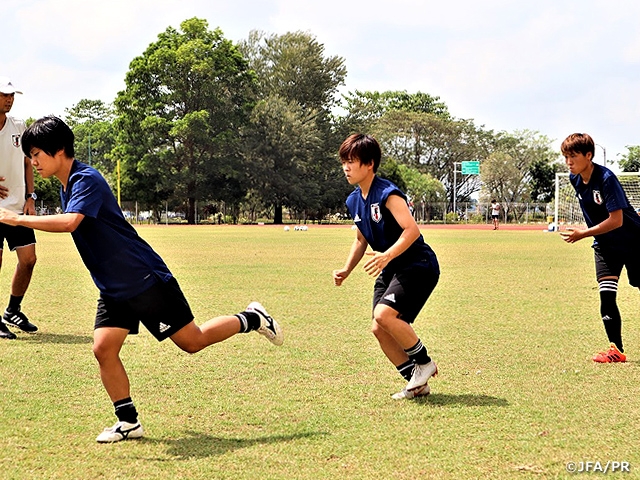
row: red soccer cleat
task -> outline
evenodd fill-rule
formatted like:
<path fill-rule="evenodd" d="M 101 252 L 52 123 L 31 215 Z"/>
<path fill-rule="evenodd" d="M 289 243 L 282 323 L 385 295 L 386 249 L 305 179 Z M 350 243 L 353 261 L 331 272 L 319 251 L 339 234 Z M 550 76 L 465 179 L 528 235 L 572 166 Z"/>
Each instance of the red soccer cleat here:
<path fill-rule="evenodd" d="M 610 349 L 606 352 L 601 352 L 597 354 L 593 357 L 593 362 L 604 363 L 609 363 L 626 362 L 626 355 L 620 352 L 614 344 L 611 344 Z"/>

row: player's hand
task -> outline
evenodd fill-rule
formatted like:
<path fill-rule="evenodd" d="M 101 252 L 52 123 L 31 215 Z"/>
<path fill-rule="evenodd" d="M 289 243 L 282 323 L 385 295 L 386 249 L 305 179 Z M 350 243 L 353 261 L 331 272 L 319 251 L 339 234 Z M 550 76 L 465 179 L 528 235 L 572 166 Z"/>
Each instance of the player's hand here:
<path fill-rule="evenodd" d="M 18 215 L 11 211 L 3 208 L 0 208 L 0 223 L 4 223 L 10 225 L 16 225 L 17 219 L 18 219 Z"/>
<path fill-rule="evenodd" d="M 583 238 L 583 230 L 569 228 L 565 231 L 560 232 L 561 237 L 565 242 L 570 243 L 575 243 Z"/>
<path fill-rule="evenodd" d="M 32 198 L 28 198 L 30 199 L 27 199 L 23 208 L 23 214 L 28 215 L 32 215 L 32 216 L 36 215 L 35 202 Z"/>
<path fill-rule="evenodd" d="M 366 273 L 372 276 L 376 276 L 380 274 L 385 267 L 386 267 L 390 260 L 387 254 L 378 252 L 366 252 L 366 256 L 367 255 L 372 257 L 364 264 L 364 269 Z"/>
<path fill-rule="evenodd" d="M 345 269 L 339 269 L 333 271 L 333 275 L 334 285 L 339 287 L 348 276 L 350 272 Z"/>
<path fill-rule="evenodd" d="M 0 199 L 4 199 L 7 198 L 9 191 L 9 189 L 5 186 L 1 184 L 0 185 Z M 0 182 L 1 182 L 5 181 L 5 177 L 1 176 L 0 177 Z"/>

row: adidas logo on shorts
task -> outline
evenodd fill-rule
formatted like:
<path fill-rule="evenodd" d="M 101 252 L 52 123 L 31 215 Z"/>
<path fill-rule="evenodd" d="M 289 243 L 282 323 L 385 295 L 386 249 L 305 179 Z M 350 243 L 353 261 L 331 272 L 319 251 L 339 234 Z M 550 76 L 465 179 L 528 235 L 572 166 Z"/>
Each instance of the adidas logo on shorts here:
<path fill-rule="evenodd" d="M 395 294 L 393 293 L 390 294 L 384 297 L 385 300 L 396 303 Z"/>
<path fill-rule="evenodd" d="M 159 325 L 159 329 L 160 333 L 163 333 L 172 327 L 169 325 L 163 324 L 165 323 L 160 322 Z"/>

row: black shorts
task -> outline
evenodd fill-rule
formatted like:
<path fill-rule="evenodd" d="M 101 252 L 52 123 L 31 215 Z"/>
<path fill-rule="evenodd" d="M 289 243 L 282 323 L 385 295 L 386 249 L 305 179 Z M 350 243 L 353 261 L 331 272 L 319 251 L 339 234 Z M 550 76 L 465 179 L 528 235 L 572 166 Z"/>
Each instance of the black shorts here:
<path fill-rule="evenodd" d="M 189 305 L 175 278 L 172 278 L 166 282 L 159 281 L 147 290 L 137 296 L 127 300 L 120 301 L 101 295 L 98 302 L 95 324 L 95 329 L 106 327 L 115 327 L 129 330 L 129 334 L 138 334 L 140 321 L 157 340 L 161 341 L 169 337 L 191 322 L 194 318 Z"/>
<path fill-rule="evenodd" d="M 620 277 L 623 267 L 626 267 L 629 284 L 634 287 L 640 287 L 640 252 L 636 251 L 625 251 L 621 249 L 610 249 L 604 248 L 599 245 L 593 245 L 596 273 L 596 279 L 599 280 L 604 277 Z"/>
<path fill-rule="evenodd" d="M 379 275 L 374 285 L 373 308 L 380 304 L 387 305 L 398 312 L 398 317 L 409 324 L 413 323 L 433 291 L 438 282 L 439 276 L 439 270 L 428 266 L 411 266 L 396 272 L 384 272 Z"/>
<path fill-rule="evenodd" d="M 35 234 L 33 229 L 21 226 L 12 226 L 0 223 L 0 249 L 2 249 L 6 238 L 6 240 L 10 250 L 13 251 L 17 248 L 35 244 L 36 240 Z"/>

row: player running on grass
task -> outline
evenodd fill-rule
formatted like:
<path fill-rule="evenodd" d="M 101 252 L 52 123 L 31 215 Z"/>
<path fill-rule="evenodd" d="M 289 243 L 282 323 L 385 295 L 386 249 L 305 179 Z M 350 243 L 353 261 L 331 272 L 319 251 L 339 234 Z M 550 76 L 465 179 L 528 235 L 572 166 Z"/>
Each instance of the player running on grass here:
<path fill-rule="evenodd" d="M 0 222 L 10 225 L 19 225 L 50 232 L 70 232 L 82 259 L 100 292 L 95 323 L 93 351 L 97 359 L 102 382 L 114 406 L 118 420 L 113 427 L 105 429 L 97 438 L 97 442 L 115 442 L 129 438 L 139 438 L 144 434 L 130 392 L 129 379 L 120 358 L 119 353 L 128 334 L 138 334 L 140 321 L 159 341 L 169 338 L 185 352 L 194 353 L 237 334 L 256 330 L 277 346 L 283 344 L 283 333 L 277 322 L 269 315 L 261 304 L 252 301 L 243 312 L 234 315 L 216 317 L 197 327 L 191 310 L 177 282 L 162 259 L 137 233 L 125 219 L 107 183 L 97 170 L 74 159 L 74 136 L 70 128 L 61 120 L 55 117 L 44 117 L 29 127 L 21 138 L 23 151 L 44 179 L 55 175 L 61 182 L 61 202 L 64 213 L 46 216 L 30 216 L 18 215 L 5 209 L 0 209 Z"/>
<path fill-rule="evenodd" d="M 376 175 L 381 159 L 381 151 L 378 142 L 369 135 L 353 134 L 344 141 L 339 150 L 339 155 L 347 181 L 357 187 L 349 196 L 346 201 L 349 212 L 357 228 L 357 233 L 344 267 L 333 271 L 334 284 L 339 287 L 353 270 L 365 254 L 368 244 L 373 249 L 364 265 L 364 269 L 369 275 L 376 276 L 373 299 L 373 321 L 372 330 L 380 345 L 381 349 L 408 383 L 403 390 L 393 395 L 393 399 L 409 399 L 430 394 L 428 380 L 437 374 L 437 367 L 411 325 L 428 299 L 439 279 L 439 266 L 435 253 L 425 242 L 408 207 L 406 196 L 391 182 Z"/>
<path fill-rule="evenodd" d="M 588 134 L 575 133 L 567 137 L 561 145 L 561 150 L 570 171 L 571 184 L 574 186 L 588 229 L 569 229 L 559 233 L 566 242 L 573 243 L 587 237 L 594 236 L 593 247 L 595 259 L 596 276 L 599 286 L 601 316 L 610 344 L 609 351 L 597 353 L 593 358 L 596 363 L 626 362 L 622 339 L 621 328 L 622 322 L 616 300 L 619 278 L 623 267 L 626 267 L 629 282 L 632 286 L 640 288 L 640 218 L 631 205 L 616 175 L 606 167 L 592 163 L 596 144 Z"/>

